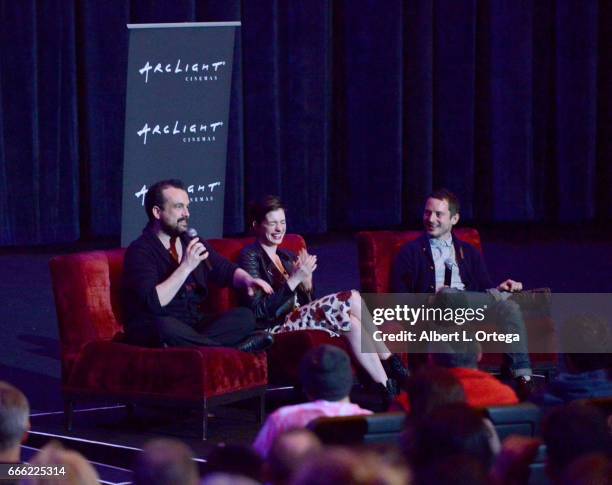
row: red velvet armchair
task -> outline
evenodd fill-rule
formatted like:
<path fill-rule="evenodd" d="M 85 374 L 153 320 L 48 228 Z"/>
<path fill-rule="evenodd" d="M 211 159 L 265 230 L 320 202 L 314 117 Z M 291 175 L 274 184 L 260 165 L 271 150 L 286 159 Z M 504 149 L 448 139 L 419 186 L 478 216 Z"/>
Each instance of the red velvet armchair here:
<path fill-rule="evenodd" d="M 391 268 L 397 254 L 403 245 L 416 239 L 422 235 L 422 231 L 364 231 L 357 234 L 361 287 L 362 293 L 391 293 Z M 550 336 L 550 351 L 546 353 L 531 354 L 532 365 L 540 370 L 547 372 L 555 367 L 558 359 L 555 352 L 554 325 L 550 318 L 545 317 L 533 322 L 528 320 L 527 324 L 528 338 L 531 331 L 537 331 L 541 336 L 542 330 Z M 458 228 L 453 230 L 454 235 L 463 241 L 470 243 L 482 252 L 481 238 L 477 230 L 470 228 Z M 495 353 L 485 353 L 482 358 L 481 365 L 488 368 L 498 368 L 502 360 L 501 354 Z"/>
<path fill-rule="evenodd" d="M 51 273 L 59 326 L 62 367 L 62 389 L 64 397 L 66 425 L 70 430 L 72 423 L 72 410 L 76 399 L 112 399 L 129 403 L 145 402 L 197 406 L 202 412 L 202 437 L 207 438 L 207 411 L 210 406 L 253 397 L 260 397 L 259 419 L 264 417 L 264 395 L 268 380 L 267 360 L 265 353 L 249 354 L 228 348 L 144 348 L 121 343 L 122 331 L 119 293 L 124 254 L 124 249 L 116 249 L 54 257 L 50 262 Z M 219 294 L 218 304 L 221 310 L 229 303 L 228 290 L 217 290 Z M 224 245 L 224 241 L 217 241 L 213 244 L 218 248 Z"/>

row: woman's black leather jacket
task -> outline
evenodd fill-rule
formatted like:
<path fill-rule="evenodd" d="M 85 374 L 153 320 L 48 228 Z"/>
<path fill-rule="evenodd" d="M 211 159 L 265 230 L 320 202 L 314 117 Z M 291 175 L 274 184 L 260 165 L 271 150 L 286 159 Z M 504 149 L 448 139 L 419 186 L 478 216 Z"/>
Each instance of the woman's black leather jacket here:
<path fill-rule="evenodd" d="M 274 290 L 274 294 L 268 295 L 261 290 L 257 290 L 253 296 L 244 295 L 245 303 L 255 313 L 256 319 L 260 322 L 264 321 L 270 324 L 277 324 L 283 322 L 286 314 L 292 311 L 295 306 L 295 297 L 296 293 L 299 304 L 302 305 L 312 301 L 312 292 L 306 292 L 300 284 L 293 292 L 289 287 L 284 277 L 277 268 L 259 243 L 255 242 L 242 250 L 237 264 L 255 278 L 260 278 L 269 283 Z M 293 263 L 296 258 L 293 252 L 277 249 L 277 253 L 287 273 L 291 274 L 293 270 Z"/>

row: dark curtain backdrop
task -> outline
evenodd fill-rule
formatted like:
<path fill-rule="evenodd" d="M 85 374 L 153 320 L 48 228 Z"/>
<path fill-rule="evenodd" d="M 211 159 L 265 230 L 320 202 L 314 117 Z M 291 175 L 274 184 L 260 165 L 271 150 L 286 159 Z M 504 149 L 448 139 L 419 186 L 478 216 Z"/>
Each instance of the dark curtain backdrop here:
<path fill-rule="evenodd" d="M 120 219 L 128 23 L 241 20 L 234 73 L 225 210 L 225 230 L 229 235 L 245 229 L 245 201 L 269 192 L 281 195 L 289 208 L 290 230 L 308 233 L 353 229 L 395 227 L 418 220 L 424 195 L 434 187 L 445 185 L 462 197 L 464 218 L 477 222 L 543 222 L 550 223 L 604 221 L 612 220 L 612 2 L 592 0 L 406 0 L 254 0 L 130 0 L 0 0 L 0 245 L 22 245 L 73 241 L 79 238 L 119 236 Z"/>

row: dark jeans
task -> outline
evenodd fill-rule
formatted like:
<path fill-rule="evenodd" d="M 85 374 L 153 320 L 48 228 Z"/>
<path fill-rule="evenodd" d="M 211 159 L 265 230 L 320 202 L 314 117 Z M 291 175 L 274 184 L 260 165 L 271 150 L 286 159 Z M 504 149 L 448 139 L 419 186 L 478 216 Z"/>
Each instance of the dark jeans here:
<path fill-rule="evenodd" d="M 475 309 L 487 306 L 487 316 L 492 316 L 493 320 L 500 332 L 518 334 L 520 341 L 511 343 L 512 351 L 504 354 L 504 365 L 508 367 L 514 377 L 532 374 L 530 358 L 528 352 L 527 335 L 524 320 L 520 306 L 516 302 L 509 299 L 502 299 L 486 292 L 470 292 L 451 289 L 442 290 L 442 298 L 447 297 L 449 301 L 444 304 L 448 306 L 461 306 Z"/>
<path fill-rule="evenodd" d="M 253 312 L 246 308 L 236 308 L 214 317 L 204 316 L 198 321 L 190 324 L 171 316 L 155 316 L 144 322 L 138 322 L 140 325 L 130 325 L 126 331 L 126 339 L 128 343 L 150 347 L 168 346 L 172 347 L 217 346 L 234 347 L 255 331 L 255 318 Z"/>

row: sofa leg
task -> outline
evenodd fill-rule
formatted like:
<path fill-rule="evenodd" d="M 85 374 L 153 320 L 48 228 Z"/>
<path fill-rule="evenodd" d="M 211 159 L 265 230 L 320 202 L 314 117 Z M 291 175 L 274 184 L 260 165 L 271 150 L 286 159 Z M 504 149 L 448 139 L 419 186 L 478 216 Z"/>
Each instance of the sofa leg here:
<path fill-rule="evenodd" d="M 207 440 L 208 424 L 208 413 L 207 402 L 205 399 L 202 406 L 202 417 L 201 415 L 202 423 L 202 439 L 203 441 Z"/>
<path fill-rule="evenodd" d="M 64 426 L 67 431 L 72 431 L 73 423 L 73 417 L 74 401 L 70 399 L 64 399 Z"/>

